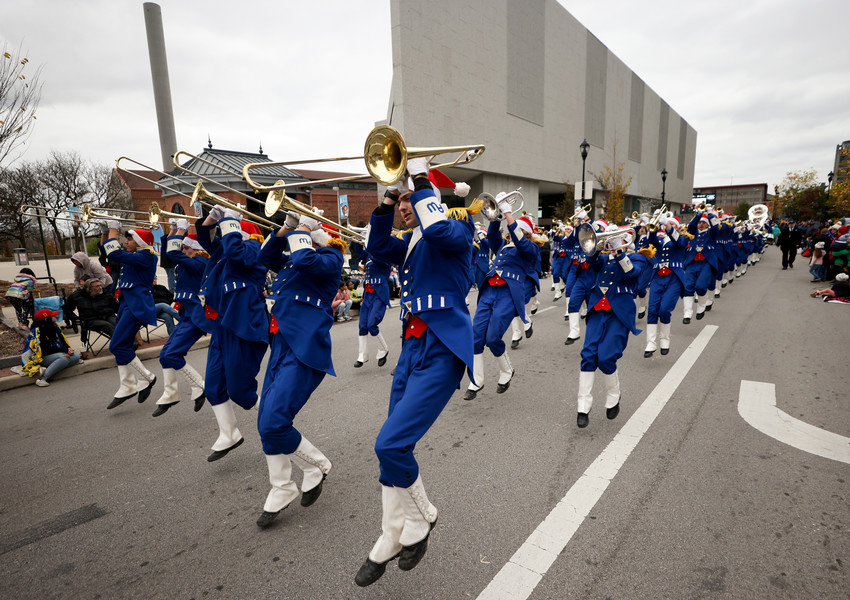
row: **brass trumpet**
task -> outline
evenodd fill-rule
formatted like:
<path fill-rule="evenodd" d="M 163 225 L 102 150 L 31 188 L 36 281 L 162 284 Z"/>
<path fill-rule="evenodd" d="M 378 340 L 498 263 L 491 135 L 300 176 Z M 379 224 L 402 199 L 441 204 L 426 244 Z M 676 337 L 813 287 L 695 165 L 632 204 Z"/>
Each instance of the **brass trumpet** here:
<path fill-rule="evenodd" d="M 441 168 L 472 162 L 484 152 L 485 145 L 455 146 L 427 148 L 408 148 L 400 133 L 392 126 L 377 126 L 368 134 L 364 147 L 364 153 L 360 156 L 277 162 L 251 163 L 244 166 L 242 175 L 246 182 L 257 192 L 269 192 L 277 190 L 284 190 L 295 185 L 315 185 L 363 178 L 361 175 L 341 177 L 296 184 L 288 184 L 277 182 L 271 186 L 263 186 L 253 180 L 250 175 L 250 171 L 265 167 L 316 163 L 363 159 L 370 176 L 382 185 L 389 186 L 401 180 L 406 172 L 407 163 L 411 158 L 432 157 L 442 154 L 459 152 L 460 154 L 454 161 L 433 166 L 432 168 Z"/>
<path fill-rule="evenodd" d="M 646 226 L 647 230 L 651 232 L 656 231 L 659 227 L 660 218 L 663 213 L 668 219 L 673 214 L 665 210 L 667 209 L 666 205 L 662 205 L 662 207 L 656 212 L 652 216 Z"/>
<path fill-rule="evenodd" d="M 580 210 L 573 214 L 568 220 L 571 222 L 575 221 L 582 212 L 588 213 L 589 214 L 592 209 L 592 205 L 590 204 L 586 204 L 588 205 L 583 206 Z"/>

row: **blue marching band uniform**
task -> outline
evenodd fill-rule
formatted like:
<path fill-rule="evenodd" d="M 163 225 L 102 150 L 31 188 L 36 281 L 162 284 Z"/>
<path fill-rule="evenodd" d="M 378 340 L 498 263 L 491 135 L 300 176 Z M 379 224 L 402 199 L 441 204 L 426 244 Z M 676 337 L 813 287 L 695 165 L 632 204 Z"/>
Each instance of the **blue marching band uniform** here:
<path fill-rule="evenodd" d="M 366 261 L 363 281 L 364 289 L 361 302 L 358 325 L 358 358 L 354 364 L 356 368 L 362 367 L 364 363 L 368 361 L 368 336 L 374 336 L 378 344 L 378 351 L 376 356 L 379 367 L 385 365 L 389 353 L 389 349 L 379 327 L 384 318 L 387 309 L 390 305 L 389 278 L 392 264 L 370 257 Z"/>
<path fill-rule="evenodd" d="M 661 223 L 661 228 L 648 234 L 648 242 L 655 250 L 650 287 L 646 329 L 647 333 L 647 343 L 644 353 L 645 358 L 651 357 L 658 346 L 662 355 L 668 354 L 670 346 L 670 331 L 672 314 L 679 300 L 683 296 L 686 277 L 684 267 L 684 261 L 689 239 L 677 229 L 678 220 L 664 217 Z"/>
<path fill-rule="evenodd" d="M 566 314 L 570 329 L 564 345 L 571 345 L 581 338 L 581 319 L 586 315 L 590 305 L 590 297 L 598 275 L 592 267 L 591 258 L 584 251 L 578 242 L 578 228 L 570 234 L 567 241 L 572 250 L 572 262 L 574 275 L 568 282 L 567 310 Z M 605 231 L 607 223 L 600 221 L 596 221 L 592 225 L 597 234 Z"/>
<path fill-rule="evenodd" d="M 205 397 L 203 377 L 190 365 L 186 362 L 186 355 L 191 347 L 202 337 L 212 332 L 212 322 L 207 319 L 199 295 L 203 276 L 209 262 L 209 257 L 198 241 L 184 234 L 189 223 L 180 223 L 184 226 L 168 237 L 166 243 L 166 254 L 175 264 L 175 288 L 174 301 L 179 304 L 180 320 L 160 352 L 159 360 L 163 373 L 163 393 L 157 402 L 157 409 L 153 412 L 154 417 L 160 416 L 180 400 L 178 385 L 178 373 L 182 374 L 189 382 L 196 412 L 202 408 Z"/>
<path fill-rule="evenodd" d="M 490 258 L 490 248 L 487 239 L 487 235 L 485 231 L 481 230 L 475 233 L 475 238 L 473 244 L 474 284 L 477 290 L 480 290 L 487 275 L 490 271 L 491 267 Z"/>
<path fill-rule="evenodd" d="M 157 321 L 152 289 L 158 261 L 157 255 L 153 249 L 153 234 L 146 230 L 129 230 L 126 235 L 128 241 L 132 239 L 135 244 L 135 251 L 122 250 L 117 238 L 118 223 L 110 221 L 108 239 L 104 240 L 103 247 L 109 259 L 121 264 L 118 288 L 120 302 L 115 329 L 110 341 L 109 349 L 115 357 L 120 379 L 120 386 L 107 408 L 112 409 L 137 394 L 139 403 L 146 401 L 157 379 L 142 363 L 135 353 L 133 344 L 138 331 L 145 325 L 155 325 Z"/>
<path fill-rule="evenodd" d="M 532 262 L 527 264 L 526 276 L 524 282 L 524 300 L 525 304 L 523 316 L 516 315 L 511 322 L 512 333 L 511 348 L 516 349 L 523 337 L 530 338 L 533 334 L 533 327 L 531 315 L 535 314 L 539 305 L 537 295 L 540 290 L 540 282 L 539 278 L 540 272 L 541 245 L 545 240 L 534 234 L 530 219 L 522 216 L 517 222 L 523 233 L 524 237 L 527 236 L 534 244 Z"/>
<path fill-rule="evenodd" d="M 715 243 L 719 230 L 719 220 L 715 214 L 705 213 L 697 213 L 687 226 L 688 231 L 693 237 L 689 243 L 684 262 L 686 276 L 683 302 L 684 306 L 683 323 L 688 324 L 694 315 L 693 305 L 695 296 L 698 298 L 696 316 L 698 320 L 703 318 L 707 303 L 707 292 L 714 287 L 719 266 L 718 261 L 718 254 Z"/>

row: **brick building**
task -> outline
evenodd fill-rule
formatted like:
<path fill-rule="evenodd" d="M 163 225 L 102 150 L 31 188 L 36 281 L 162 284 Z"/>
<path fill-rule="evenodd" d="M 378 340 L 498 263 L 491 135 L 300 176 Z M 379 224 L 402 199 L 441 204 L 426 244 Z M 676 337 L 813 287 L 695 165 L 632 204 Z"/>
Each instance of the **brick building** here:
<path fill-rule="evenodd" d="M 693 205 L 699 204 L 706 197 L 714 196 L 713 203 L 710 199 L 708 203 L 723 209 L 726 213 L 734 213 L 736 208 L 740 204 L 751 206 L 758 204 L 768 204 L 768 184 L 764 183 L 749 184 L 722 186 L 707 186 L 693 189 Z"/>

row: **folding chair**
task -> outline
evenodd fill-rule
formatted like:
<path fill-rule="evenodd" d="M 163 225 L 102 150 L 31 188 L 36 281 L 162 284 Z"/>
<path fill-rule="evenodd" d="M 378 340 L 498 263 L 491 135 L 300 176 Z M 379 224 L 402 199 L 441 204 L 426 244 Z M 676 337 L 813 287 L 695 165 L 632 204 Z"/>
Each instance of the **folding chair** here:
<path fill-rule="evenodd" d="M 92 356 L 96 356 L 110 343 L 111 335 L 97 330 L 90 329 L 80 320 L 80 339 L 85 351 L 89 352 Z"/>

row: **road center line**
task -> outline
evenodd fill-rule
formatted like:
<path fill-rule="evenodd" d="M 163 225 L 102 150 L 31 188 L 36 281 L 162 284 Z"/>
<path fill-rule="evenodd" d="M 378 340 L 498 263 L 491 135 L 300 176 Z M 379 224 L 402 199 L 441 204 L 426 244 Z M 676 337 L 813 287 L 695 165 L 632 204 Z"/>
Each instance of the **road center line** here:
<path fill-rule="evenodd" d="M 520 600 L 528 598 L 598 501 L 631 453 L 703 352 L 718 327 L 707 324 L 620 431 L 590 466 L 481 593 L 477 600 Z"/>

